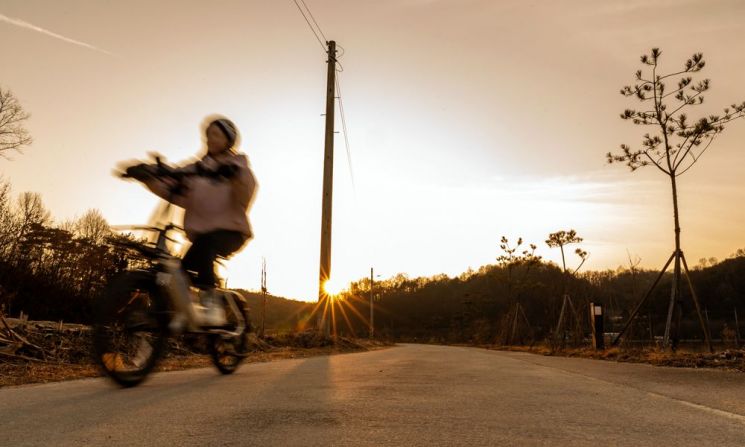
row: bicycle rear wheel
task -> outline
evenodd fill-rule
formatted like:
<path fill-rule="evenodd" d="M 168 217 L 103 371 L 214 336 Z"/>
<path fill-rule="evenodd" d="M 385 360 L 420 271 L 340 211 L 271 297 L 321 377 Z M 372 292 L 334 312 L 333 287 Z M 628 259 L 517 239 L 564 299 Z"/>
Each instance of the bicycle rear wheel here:
<path fill-rule="evenodd" d="M 122 387 L 131 387 L 140 384 L 152 370 L 165 350 L 168 334 L 168 325 L 167 302 L 158 289 L 152 276 L 144 272 L 124 272 L 111 281 L 96 304 L 96 318 L 94 326 L 94 358 L 106 374 Z"/>
<path fill-rule="evenodd" d="M 245 322 L 245 326 L 243 330 L 239 335 L 231 337 L 227 337 L 223 335 L 211 334 L 208 340 L 208 347 L 213 363 L 222 374 L 230 374 L 234 372 L 246 356 L 248 349 L 248 336 L 252 330 L 249 314 L 244 304 L 239 302 L 238 307 Z M 235 316 L 230 311 L 228 314 L 228 323 L 238 326 Z"/>

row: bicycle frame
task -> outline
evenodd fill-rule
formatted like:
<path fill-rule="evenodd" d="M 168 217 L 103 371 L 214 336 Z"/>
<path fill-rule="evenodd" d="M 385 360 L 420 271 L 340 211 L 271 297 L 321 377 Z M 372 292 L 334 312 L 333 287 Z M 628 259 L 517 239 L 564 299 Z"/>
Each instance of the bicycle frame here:
<path fill-rule="evenodd" d="M 234 330 L 229 330 L 218 328 L 205 328 L 201 327 L 199 316 L 199 306 L 196 302 L 196 297 L 186 273 L 182 268 L 180 259 L 170 253 L 167 243 L 176 241 L 168 236 L 170 230 L 183 230 L 173 223 L 169 223 L 164 226 L 126 227 L 119 226 L 118 229 L 137 229 L 157 232 L 157 237 L 154 243 L 154 251 L 153 266 L 148 270 L 155 273 L 155 282 L 170 302 L 175 312 L 171 319 L 170 329 L 172 333 L 179 334 L 184 332 L 221 334 L 227 337 L 241 335 L 247 324 L 240 310 L 239 305 L 245 305 L 245 299 L 236 292 L 220 288 L 215 289 L 224 298 L 226 313 L 230 312 L 238 323 Z M 160 214 L 167 215 L 172 205 L 168 204 Z"/>

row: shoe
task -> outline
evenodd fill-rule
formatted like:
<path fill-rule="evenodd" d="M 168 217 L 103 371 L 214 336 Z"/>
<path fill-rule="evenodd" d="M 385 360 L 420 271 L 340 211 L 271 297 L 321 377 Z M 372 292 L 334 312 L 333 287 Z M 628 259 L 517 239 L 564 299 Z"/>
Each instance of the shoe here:
<path fill-rule="evenodd" d="M 225 326 L 227 322 L 225 310 L 222 302 L 222 298 L 219 293 L 214 288 L 209 290 L 203 290 L 199 292 L 200 301 L 204 309 L 201 316 L 201 320 L 202 326 Z"/>
<path fill-rule="evenodd" d="M 138 368 L 142 368 L 150 358 L 152 354 L 153 349 L 149 342 L 145 338 L 141 338 L 138 350 L 136 356 L 132 360 L 132 364 Z"/>
<path fill-rule="evenodd" d="M 174 315 L 169 324 L 169 329 L 172 334 L 181 334 L 186 328 L 188 319 L 186 315 L 180 312 Z"/>

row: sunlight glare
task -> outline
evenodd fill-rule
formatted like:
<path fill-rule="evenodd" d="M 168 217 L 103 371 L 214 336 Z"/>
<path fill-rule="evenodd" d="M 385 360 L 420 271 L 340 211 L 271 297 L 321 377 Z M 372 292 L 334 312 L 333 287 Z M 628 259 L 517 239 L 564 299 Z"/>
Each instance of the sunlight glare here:
<path fill-rule="evenodd" d="M 335 297 L 340 294 L 345 290 L 347 286 L 344 282 L 340 281 L 335 278 L 331 278 L 325 282 L 323 287 L 325 292 L 331 297 Z"/>

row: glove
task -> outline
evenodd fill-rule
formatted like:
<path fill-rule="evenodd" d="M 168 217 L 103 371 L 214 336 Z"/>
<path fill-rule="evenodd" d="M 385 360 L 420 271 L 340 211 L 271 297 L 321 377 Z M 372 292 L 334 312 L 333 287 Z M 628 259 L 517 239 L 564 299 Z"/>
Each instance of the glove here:
<path fill-rule="evenodd" d="M 241 167 L 233 164 L 226 164 L 218 167 L 218 168 L 215 172 L 217 175 L 226 178 L 231 178 L 235 177 L 238 173 Z"/>
<path fill-rule="evenodd" d="M 153 176 L 152 167 L 144 163 L 133 166 L 127 168 L 125 172 L 125 176 L 133 178 L 139 181 L 143 181 L 148 179 Z"/>
<path fill-rule="evenodd" d="M 194 167 L 194 171 L 197 175 L 202 176 L 210 176 L 208 175 L 212 173 L 211 172 L 205 165 L 202 161 L 199 161 L 195 163 Z"/>

